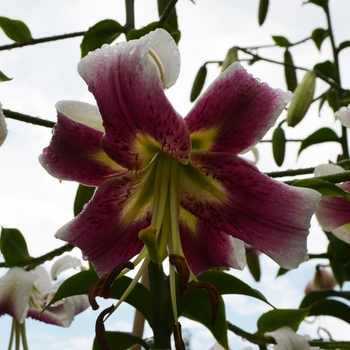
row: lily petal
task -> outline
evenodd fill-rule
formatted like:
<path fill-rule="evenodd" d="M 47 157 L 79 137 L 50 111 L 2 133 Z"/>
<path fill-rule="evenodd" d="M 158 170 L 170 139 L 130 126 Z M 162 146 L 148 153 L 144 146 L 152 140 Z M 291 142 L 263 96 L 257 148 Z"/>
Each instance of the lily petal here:
<path fill-rule="evenodd" d="M 231 267 L 242 270 L 246 266 L 245 249 L 243 242 L 230 236 L 199 219 L 183 209 L 180 210 L 180 230 L 181 240 L 186 260 L 194 274 L 198 275 L 203 272 L 215 267 Z"/>
<path fill-rule="evenodd" d="M 335 113 L 335 115 L 340 121 L 344 126 L 349 127 L 350 127 L 350 104 L 346 107 L 341 107 L 340 110 Z"/>
<path fill-rule="evenodd" d="M 21 268 L 15 267 L 9 269 L 5 275 L 0 278 L 0 316 L 4 314 L 8 314 L 15 318 L 18 322 L 23 323 L 27 315 L 29 307 L 29 301 L 31 293 L 33 289 L 34 282 L 38 276 Z"/>
<path fill-rule="evenodd" d="M 102 139 L 102 146 L 106 153 L 119 164 L 128 169 L 143 169 L 146 163 L 141 155 L 144 151 L 152 154 L 146 156 L 147 160 L 160 150 L 185 163 L 189 160 L 190 144 L 189 133 L 183 120 L 174 109 L 164 94 L 163 89 L 172 85 L 177 78 L 180 66 L 180 59 L 177 47 L 171 36 L 166 31 L 159 29 L 137 40 L 133 40 L 97 50 L 83 58 L 78 65 L 78 71 L 88 85 L 90 91 L 94 94 L 102 116 L 106 133 Z"/>
<path fill-rule="evenodd" d="M 56 281 L 57 275 L 66 270 L 72 268 L 78 268 L 76 267 L 82 268 L 82 264 L 80 260 L 78 258 L 70 256 L 71 255 L 66 255 L 56 261 L 53 265 L 51 269 L 51 278 Z"/>
<path fill-rule="evenodd" d="M 107 180 L 100 185 L 91 201 L 77 217 L 65 225 L 56 233 L 56 237 L 66 241 L 79 247 L 82 251 L 84 257 L 92 262 L 99 276 L 102 276 L 111 271 L 118 265 L 123 262 L 128 261 L 141 250 L 143 243 L 138 238 L 139 231 L 150 225 L 152 203 L 146 194 L 138 193 L 138 189 L 142 189 L 147 190 L 145 186 L 139 185 L 140 178 L 136 176 L 134 177 L 125 177 L 115 178 Z"/>
<path fill-rule="evenodd" d="M 107 178 L 113 176 L 125 173 L 125 169 L 122 168 L 106 155 L 100 145 L 100 140 L 103 134 L 102 120 L 97 107 L 86 103 L 71 101 L 60 101 L 56 106 L 58 113 L 58 121 L 53 130 L 53 136 L 49 147 L 45 148 L 39 159 L 43 167 L 52 175 L 60 179 L 77 181 L 88 186 L 97 186 Z"/>
<path fill-rule="evenodd" d="M 280 350 L 310 350 L 311 348 L 308 342 L 306 337 L 297 334 L 289 327 L 284 326 L 274 331 L 265 333 L 266 336 L 270 336 L 274 338 L 278 345 Z M 277 349 L 277 347 L 274 348 Z"/>
<path fill-rule="evenodd" d="M 8 131 L 7 130 L 7 125 L 5 119 L 5 117 L 2 110 L 2 105 L 0 102 L 0 146 L 2 145 L 5 140 L 7 136 Z"/>
<path fill-rule="evenodd" d="M 182 207 L 207 223 L 232 236 L 242 240 L 268 255 L 281 266 L 288 269 L 295 268 L 307 258 L 306 239 L 309 232 L 310 220 L 320 199 L 320 194 L 313 190 L 302 188 L 295 188 L 276 181 L 259 172 L 255 166 L 236 156 L 228 153 L 221 153 L 219 157 L 216 153 L 192 152 L 192 163 L 197 172 L 201 171 L 213 188 L 205 193 L 198 183 L 205 183 L 204 179 L 200 180 L 191 175 L 194 181 L 184 175 L 180 182 L 180 202 Z"/>
<path fill-rule="evenodd" d="M 218 152 L 230 152 L 237 154 L 247 151 L 253 147 L 266 133 L 271 128 L 286 105 L 292 99 L 292 94 L 273 89 L 253 77 L 236 61 L 215 80 L 201 97 L 187 116 L 185 120 L 191 134 L 192 146 L 194 150 L 204 150 Z"/>

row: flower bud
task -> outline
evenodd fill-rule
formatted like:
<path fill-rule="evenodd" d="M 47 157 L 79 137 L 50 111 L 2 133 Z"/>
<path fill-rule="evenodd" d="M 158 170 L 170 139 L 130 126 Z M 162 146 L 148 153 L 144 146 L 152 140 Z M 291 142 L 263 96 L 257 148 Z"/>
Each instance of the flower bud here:
<path fill-rule="evenodd" d="M 316 77 L 316 73 L 313 71 L 308 71 L 305 75 L 302 81 L 295 90 L 294 95 L 294 99 L 291 101 L 287 116 L 287 121 L 288 125 L 293 127 L 297 125 L 303 118 L 307 112 L 313 100 L 314 93 L 315 89 Z"/>
<path fill-rule="evenodd" d="M 312 281 L 309 282 L 305 289 L 305 294 L 308 294 L 309 292 L 323 290 L 333 290 L 336 285 L 337 284 L 333 275 L 333 274 L 322 268 L 317 268 L 315 275 Z"/>
<path fill-rule="evenodd" d="M 238 56 L 238 49 L 237 47 L 234 47 L 230 48 L 226 56 L 224 61 L 223 62 L 221 68 L 222 66 L 222 72 L 228 68 L 232 63 L 239 61 Z"/>
<path fill-rule="evenodd" d="M 288 90 L 292 92 L 296 89 L 297 85 L 297 80 L 296 71 L 294 67 L 291 67 L 295 65 L 294 64 L 292 56 L 289 50 L 287 49 L 286 48 L 284 55 L 284 63 L 288 65 L 284 65 L 285 78 Z"/>
<path fill-rule="evenodd" d="M 283 163 L 285 155 L 286 141 L 286 139 L 284 131 L 281 127 L 277 127 L 274 131 L 273 133 L 272 140 L 273 154 L 275 161 L 278 166 L 281 166 Z"/>

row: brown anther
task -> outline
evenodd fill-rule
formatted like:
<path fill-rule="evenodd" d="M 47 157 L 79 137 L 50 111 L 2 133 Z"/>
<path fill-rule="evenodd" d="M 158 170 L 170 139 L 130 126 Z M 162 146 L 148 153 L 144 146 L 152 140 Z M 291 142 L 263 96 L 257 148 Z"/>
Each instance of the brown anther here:
<path fill-rule="evenodd" d="M 183 340 L 182 338 L 181 325 L 178 321 L 178 323 L 173 325 L 173 329 L 175 346 L 176 350 L 186 350 L 186 348 Z"/>
<path fill-rule="evenodd" d="M 102 311 L 98 317 L 96 321 L 95 328 L 96 338 L 101 349 L 104 350 L 110 350 L 110 348 L 105 338 L 105 334 L 104 317 L 112 311 L 113 311 L 114 307 L 112 304 L 111 306 Z"/>
<path fill-rule="evenodd" d="M 89 301 L 91 306 L 92 306 L 93 310 L 96 310 L 100 307 L 97 303 L 95 298 L 98 296 L 108 299 L 110 296 L 110 290 L 114 281 L 118 276 L 125 268 L 132 269 L 134 268 L 134 264 L 128 261 L 129 262 L 124 262 L 119 265 L 111 272 L 105 275 L 98 280 L 92 285 L 90 286 L 88 294 Z"/>
<path fill-rule="evenodd" d="M 169 254 L 169 261 L 176 269 L 178 274 L 179 294 L 181 296 L 185 294 L 188 290 L 189 286 L 188 284 L 190 276 L 190 271 L 189 269 L 186 261 L 182 256 L 174 254 Z"/>
<path fill-rule="evenodd" d="M 206 290 L 208 294 L 209 299 L 211 306 L 211 325 L 214 325 L 217 315 L 220 302 L 220 295 L 216 288 L 213 284 L 203 281 L 199 281 L 201 282 L 195 282 L 194 285 L 197 288 L 201 288 Z"/>

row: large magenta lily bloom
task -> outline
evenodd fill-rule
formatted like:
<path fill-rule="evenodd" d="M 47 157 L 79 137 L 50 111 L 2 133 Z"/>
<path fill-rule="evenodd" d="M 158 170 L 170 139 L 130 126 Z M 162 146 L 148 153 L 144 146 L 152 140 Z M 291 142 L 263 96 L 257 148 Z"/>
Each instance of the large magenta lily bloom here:
<path fill-rule="evenodd" d="M 179 51 L 170 35 L 161 28 L 140 39 L 110 47 L 106 46 L 88 55 L 79 62 L 78 70 L 96 99 L 98 107 L 76 101 L 62 101 L 57 104 L 58 121 L 53 131 L 52 141 L 40 157 L 40 162 L 49 173 L 60 179 L 77 181 L 85 185 L 98 187 L 94 197 L 81 213 L 57 232 L 56 236 L 81 248 L 83 255 L 92 261 L 99 276 L 109 272 L 120 263 L 131 259 L 140 252 L 142 258 L 147 256 L 147 250 L 138 236 L 140 231 L 148 227 L 155 228 L 159 255 L 162 259 L 169 253 L 184 256 L 191 270 L 196 274 L 217 266 L 243 267 L 245 258 L 243 241 L 268 255 L 284 268 L 296 268 L 307 256 L 306 241 L 311 217 L 319 200 L 319 194 L 313 190 L 291 187 L 275 181 L 259 172 L 256 167 L 238 156 L 254 146 L 274 123 L 290 99 L 292 94 L 276 90 L 254 78 L 237 62 L 221 74 L 203 95 L 184 119 L 174 109 L 164 94 L 164 89 L 173 85 L 178 77 L 180 66 Z"/>

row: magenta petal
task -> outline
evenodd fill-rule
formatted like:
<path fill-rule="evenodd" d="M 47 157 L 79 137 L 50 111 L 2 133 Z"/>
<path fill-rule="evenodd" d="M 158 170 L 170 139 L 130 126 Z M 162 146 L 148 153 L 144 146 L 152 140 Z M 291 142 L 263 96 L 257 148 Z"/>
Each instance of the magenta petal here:
<path fill-rule="evenodd" d="M 81 249 L 84 257 L 92 262 L 99 276 L 102 276 L 124 261 L 128 261 L 141 251 L 143 244 L 138 238 L 139 231 L 150 225 L 150 212 L 145 208 L 126 218 L 125 211 L 133 198 L 135 184 L 127 178 L 114 178 L 105 181 L 100 185 L 91 201 L 77 217 L 65 225 L 56 233 L 56 237 L 75 245 Z"/>
<path fill-rule="evenodd" d="M 102 146 L 106 153 L 118 163 L 129 169 L 140 169 L 144 168 L 142 161 L 138 156 L 138 135 L 147 136 L 156 141 L 157 147 L 184 163 L 188 162 L 190 151 L 190 142 L 189 133 L 183 120 L 174 109 L 166 97 L 163 90 L 165 85 L 173 84 L 177 77 L 179 66 L 179 56 L 177 47 L 170 35 L 163 30 L 156 30 L 138 40 L 134 40 L 111 47 L 105 47 L 92 53 L 81 60 L 78 67 L 79 72 L 88 85 L 90 91 L 94 94 L 102 116 L 106 133 L 102 140 Z M 173 72 L 174 66 L 177 73 Z"/>
<path fill-rule="evenodd" d="M 180 233 L 182 246 L 186 260 L 194 274 L 197 275 L 215 267 L 232 267 L 238 269 L 243 269 L 245 265 L 245 251 L 243 241 L 240 245 L 229 235 L 216 229 L 212 226 L 207 224 L 202 220 L 196 219 L 196 232 L 192 232 L 191 225 L 187 225 L 185 221 L 180 219 Z"/>
<path fill-rule="evenodd" d="M 99 116 L 98 109 L 94 106 L 85 103 L 70 101 L 62 101 L 57 104 L 58 116 L 58 120 L 53 130 L 53 135 L 50 145 L 46 148 L 40 156 L 39 160 L 43 167 L 52 175 L 59 179 L 76 181 L 89 186 L 98 186 L 104 179 L 126 172 L 105 154 L 100 145 L 100 140 L 104 132 L 93 127 L 98 125 L 98 120 L 94 122 L 87 120 L 90 125 L 83 123 L 84 119 L 84 115 L 90 114 Z M 100 124 L 101 129 L 103 124 Z"/>
<path fill-rule="evenodd" d="M 241 153 L 250 149 L 263 137 L 279 116 L 284 108 L 291 98 L 291 93 L 285 93 L 280 90 L 271 89 L 267 84 L 262 83 L 251 75 L 238 63 L 234 63 L 218 77 L 201 97 L 187 116 L 185 121 L 192 135 L 198 132 L 208 133 L 208 131 L 213 131 L 210 135 L 210 140 L 206 140 L 210 147 L 205 149 L 200 147 L 198 150 L 208 150 L 218 152 L 231 152 L 235 154 Z"/>
<path fill-rule="evenodd" d="M 217 228 L 251 245 L 269 256 L 284 268 L 295 268 L 307 258 L 306 239 L 309 232 L 310 220 L 320 199 L 319 193 L 309 189 L 291 187 L 270 178 L 259 172 L 255 166 L 236 156 L 226 153 L 217 154 L 213 153 L 205 153 L 193 152 L 192 157 L 192 163 L 206 174 L 216 180 L 223 186 L 226 197 L 225 201 L 202 199 L 197 193 L 190 193 L 191 188 L 182 188 L 181 205 L 191 213 Z"/>

